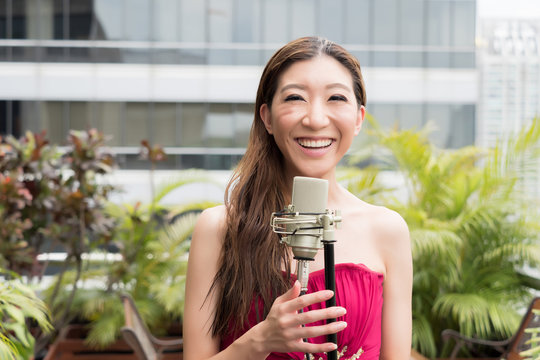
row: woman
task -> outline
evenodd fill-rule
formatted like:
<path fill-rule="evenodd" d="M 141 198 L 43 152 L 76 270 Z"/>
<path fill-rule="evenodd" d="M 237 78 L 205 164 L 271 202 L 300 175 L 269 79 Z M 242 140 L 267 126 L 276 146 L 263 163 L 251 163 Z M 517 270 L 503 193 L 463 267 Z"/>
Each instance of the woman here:
<path fill-rule="evenodd" d="M 204 211 L 197 222 L 193 235 L 188 267 L 184 320 L 184 359 L 302 359 L 305 353 L 312 353 L 316 359 L 327 357 L 324 353 L 335 349 L 335 345 L 325 341 L 325 334 L 337 333 L 340 359 L 409 359 L 411 344 L 411 306 L 412 264 L 408 229 L 402 218 L 393 211 L 361 201 L 337 183 L 335 174 L 337 165 L 349 148 L 364 121 L 366 94 L 358 61 L 340 46 L 322 38 L 308 37 L 293 41 L 282 48 L 270 59 L 263 72 L 257 94 L 254 120 L 247 149 L 228 186 L 225 205 Z M 292 253 L 271 230 L 269 225 L 272 212 L 284 209 L 291 202 L 293 176 L 315 177 L 329 180 L 328 208 L 342 210 L 342 228 L 336 231 L 337 241 L 335 248 L 336 276 L 336 307 L 326 309 L 323 302 L 332 296 L 332 292 L 324 289 L 323 253 L 319 253 L 312 263 L 308 294 L 299 297 L 300 286 L 291 273 Z M 324 326 L 324 319 L 337 318 L 336 322 Z"/>

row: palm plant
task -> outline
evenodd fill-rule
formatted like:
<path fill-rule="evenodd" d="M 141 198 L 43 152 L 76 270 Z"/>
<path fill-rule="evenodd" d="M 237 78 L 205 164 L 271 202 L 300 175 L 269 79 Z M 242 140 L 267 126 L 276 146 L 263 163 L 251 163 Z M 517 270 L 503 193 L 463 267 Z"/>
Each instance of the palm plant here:
<path fill-rule="evenodd" d="M 393 196 L 393 191 L 378 191 L 371 196 L 402 214 L 410 227 L 414 266 L 413 293 L 413 347 L 425 355 L 434 357 L 441 352 L 440 333 L 444 328 L 453 328 L 466 335 L 487 338 L 502 338 L 510 336 L 517 327 L 520 319 L 518 311 L 529 299 L 530 291 L 529 286 L 538 282 L 523 272 L 525 266 L 537 266 L 540 262 L 540 250 L 537 233 L 540 223 L 531 216 L 535 212 L 521 185 L 521 176 L 535 167 L 539 156 L 540 120 L 536 119 L 518 134 L 500 142 L 494 149 L 486 150 L 471 146 L 455 150 L 439 150 L 428 141 L 428 130 L 412 131 L 384 130 L 370 117 L 372 144 L 371 168 L 364 178 L 376 179 L 363 182 L 378 184 L 377 175 L 387 170 L 395 171 L 402 176 L 407 190 L 405 196 Z M 352 157 L 353 161 L 366 160 L 365 157 Z M 351 186 L 353 192 L 360 193 Z"/>
<path fill-rule="evenodd" d="M 120 293 L 129 293 L 134 299 L 143 319 L 154 333 L 163 334 L 172 323 L 181 319 L 183 312 L 184 291 L 188 252 L 191 234 L 200 211 L 217 203 L 207 201 L 197 202 L 175 207 L 163 206 L 160 202 L 165 196 L 181 186 L 201 181 L 211 182 L 203 172 L 184 172 L 178 179 L 174 179 L 160 186 L 149 204 L 121 205 L 110 203 L 106 209 L 108 215 L 117 220 L 117 226 L 112 236 L 111 245 L 115 246 L 121 260 L 114 258 L 98 263 L 86 262 L 81 277 L 81 285 L 73 300 L 74 310 L 71 317 L 90 322 L 89 332 L 86 338 L 88 345 L 95 348 L 105 347 L 117 339 L 124 324 L 122 305 L 119 298 Z M 69 292 L 63 291 L 63 295 L 52 306 L 53 313 L 63 307 Z M 64 274 L 65 285 L 68 287 L 75 273 Z"/>
<path fill-rule="evenodd" d="M 38 298 L 28 285 L 23 284 L 20 280 L 18 275 L 12 272 L 7 271 L 0 269 L 0 274 L 10 279 L 8 280 L 4 279 L 0 284 L 0 358 L 12 360 L 25 359 L 29 357 L 33 354 L 35 340 L 29 329 L 27 322 L 32 321 L 48 333 L 52 328 L 49 319 L 49 312 L 44 302 Z"/>

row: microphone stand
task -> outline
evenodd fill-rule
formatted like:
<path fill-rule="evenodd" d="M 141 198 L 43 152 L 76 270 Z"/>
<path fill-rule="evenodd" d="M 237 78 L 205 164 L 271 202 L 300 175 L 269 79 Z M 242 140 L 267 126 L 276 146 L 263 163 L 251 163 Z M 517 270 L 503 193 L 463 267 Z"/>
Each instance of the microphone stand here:
<path fill-rule="evenodd" d="M 272 214 L 271 226 L 274 232 L 280 234 L 287 235 L 282 237 L 280 241 L 292 247 L 297 261 L 297 278 L 301 283 L 301 295 L 305 294 L 307 290 L 307 284 L 309 276 L 309 262 L 314 260 L 310 253 L 316 253 L 320 246 L 318 245 L 295 244 L 294 236 L 304 235 L 316 238 L 315 243 L 322 242 L 324 251 L 325 288 L 334 292 L 333 297 L 326 301 L 326 309 L 336 305 L 335 290 L 336 292 L 335 277 L 335 263 L 334 244 L 336 241 L 334 231 L 341 223 L 341 218 L 339 210 L 335 210 L 333 213 L 328 210 L 324 213 L 304 213 L 294 212 L 294 206 L 290 205 L 287 209 L 282 212 Z M 327 360 L 337 360 L 337 349 L 327 353 Z M 327 341 L 332 342 L 337 345 L 337 334 L 327 334 Z M 297 218 L 300 215 L 316 216 L 314 218 L 301 220 Z M 326 319 L 327 324 L 335 322 L 336 318 Z M 306 353 L 306 360 L 311 359 Z M 289 229 L 292 226 L 294 230 Z M 322 230 L 322 234 L 318 231 Z"/>

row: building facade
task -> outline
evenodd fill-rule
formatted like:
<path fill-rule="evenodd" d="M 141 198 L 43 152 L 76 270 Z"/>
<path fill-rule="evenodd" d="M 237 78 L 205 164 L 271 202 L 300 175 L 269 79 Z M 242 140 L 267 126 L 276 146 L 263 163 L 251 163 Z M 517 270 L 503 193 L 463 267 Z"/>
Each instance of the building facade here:
<path fill-rule="evenodd" d="M 479 100 L 478 105 L 477 130 L 478 136 L 476 141 L 479 146 L 493 148 L 498 140 L 517 133 L 522 127 L 528 125 L 534 117 L 540 117 L 540 13 L 537 18 L 521 19 L 483 19 L 479 22 L 478 39 Z M 535 167 L 527 169 L 522 175 L 522 188 L 530 199 L 540 199 L 540 162 Z"/>
<path fill-rule="evenodd" d="M 229 170 L 243 154 L 253 116 L 253 107 L 258 80 L 264 64 L 274 51 L 288 41 L 301 36 L 320 35 L 342 44 L 359 59 L 365 76 L 368 98 L 367 110 L 385 125 L 408 128 L 433 123 L 436 129 L 431 136 L 436 145 L 450 148 L 473 144 L 476 130 L 475 118 L 478 89 L 475 56 L 475 0 L 0 0 L 0 134 L 22 135 L 26 130 L 39 131 L 45 129 L 51 142 L 63 144 L 70 129 L 97 128 L 111 136 L 109 144 L 117 154 L 121 168 L 134 169 L 142 166 L 136 161 L 140 141 L 144 139 L 164 145 L 170 157 L 161 166 L 166 169 L 201 168 L 215 170 Z"/>

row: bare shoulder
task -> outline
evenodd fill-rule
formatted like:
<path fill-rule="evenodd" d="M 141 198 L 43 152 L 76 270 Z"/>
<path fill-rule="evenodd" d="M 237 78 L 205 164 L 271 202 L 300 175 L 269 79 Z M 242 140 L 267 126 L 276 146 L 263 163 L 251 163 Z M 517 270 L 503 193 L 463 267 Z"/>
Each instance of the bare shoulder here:
<path fill-rule="evenodd" d="M 395 211 L 385 207 L 368 204 L 367 207 L 367 212 L 376 233 L 380 235 L 379 240 L 382 240 L 391 242 L 403 240 L 408 240 L 409 236 L 409 232 L 407 224 L 401 215 Z"/>
<path fill-rule="evenodd" d="M 226 231 L 226 207 L 222 205 L 206 209 L 201 213 L 195 225 L 192 236 L 192 240 L 190 248 L 190 261 L 193 266 L 199 262 L 203 263 L 212 262 L 216 267 L 217 265 Z"/>
<path fill-rule="evenodd" d="M 196 223 L 194 231 L 194 238 L 198 238 L 202 234 L 204 238 L 208 237 L 204 235 L 212 234 L 212 238 L 220 237 L 220 235 L 223 235 L 226 229 L 226 209 L 224 205 L 221 205 L 206 209 L 200 214 L 200 215 Z"/>

